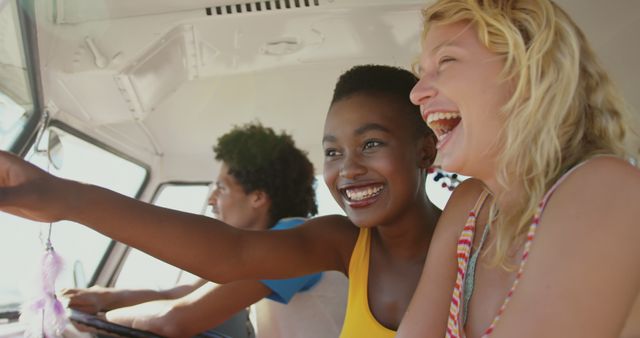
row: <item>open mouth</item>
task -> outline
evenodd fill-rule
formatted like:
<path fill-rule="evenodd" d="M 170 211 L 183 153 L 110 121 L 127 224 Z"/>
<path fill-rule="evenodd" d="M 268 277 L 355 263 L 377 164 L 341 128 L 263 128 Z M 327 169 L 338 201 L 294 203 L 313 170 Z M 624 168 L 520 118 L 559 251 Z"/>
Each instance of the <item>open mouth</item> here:
<path fill-rule="evenodd" d="M 381 183 L 376 185 L 372 185 L 356 187 L 352 187 L 340 189 L 341 193 L 346 197 L 348 201 L 353 202 L 359 202 L 367 200 L 377 196 L 381 193 L 384 187 Z"/>
<path fill-rule="evenodd" d="M 437 137 L 441 143 L 447 136 L 461 121 L 461 117 L 459 113 L 455 112 L 436 112 L 428 115 L 426 121 L 427 125 L 433 130 Z"/>

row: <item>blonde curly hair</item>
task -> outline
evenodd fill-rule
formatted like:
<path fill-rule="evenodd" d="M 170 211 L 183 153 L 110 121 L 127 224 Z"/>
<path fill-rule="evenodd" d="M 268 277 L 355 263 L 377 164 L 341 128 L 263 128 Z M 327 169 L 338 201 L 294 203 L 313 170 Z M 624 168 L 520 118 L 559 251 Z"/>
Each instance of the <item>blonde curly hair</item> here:
<path fill-rule="evenodd" d="M 549 0 L 440 0 L 423 10 L 424 27 L 423 37 L 433 25 L 466 21 L 475 27 L 480 41 L 491 51 L 504 57 L 505 64 L 502 76 L 515 84 L 514 94 L 501 111 L 506 122 L 498 140 L 502 146 L 498 161 L 497 180 L 506 189 L 521 184 L 527 197 L 520 204 L 509 210 L 502 210 L 493 218 L 492 229 L 495 233 L 495 255 L 491 262 L 507 267 L 507 252 L 521 241 L 544 194 L 561 175 L 576 164 L 596 154 L 607 154 L 636 159 L 640 151 L 637 123 L 594 53 L 582 32 L 564 10 Z"/>

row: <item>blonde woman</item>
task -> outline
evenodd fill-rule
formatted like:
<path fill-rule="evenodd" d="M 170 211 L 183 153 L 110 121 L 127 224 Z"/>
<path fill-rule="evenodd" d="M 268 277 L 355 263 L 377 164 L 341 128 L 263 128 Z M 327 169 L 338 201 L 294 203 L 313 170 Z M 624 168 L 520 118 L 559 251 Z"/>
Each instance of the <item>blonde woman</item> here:
<path fill-rule="evenodd" d="M 423 50 L 419 62 L 420 80 L 411 93 L 411 100 L 421 107 L 422 117 L 439 137 L 438 148 L 444 169 L 475 177 L 455 191 L 441 217 L 432 242 L 420 283 L 398 333 L 398 337 L 615 337 L 619 335 L 638 292 L 640 284 L 640 171 L 630 163 L 638 154 L 637 125 L 578 27 L 564 11 L 549 0 L 440 0 L 424 10 Z"/>

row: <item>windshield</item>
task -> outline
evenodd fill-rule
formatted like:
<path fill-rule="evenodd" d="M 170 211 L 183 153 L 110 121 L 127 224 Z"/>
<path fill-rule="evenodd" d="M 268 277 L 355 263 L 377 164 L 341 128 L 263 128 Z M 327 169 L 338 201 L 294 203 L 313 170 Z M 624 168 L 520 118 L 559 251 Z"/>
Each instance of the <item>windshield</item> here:
<path fill-rule="evenodd" d="M 27 122 L 34 115 L 33 100 L 24 50 L 24 43 L 18 17 L 18 9 L 15 1 L 0 1 L 0 120 L 0 149 L 10 149 L 23 130 Z"/>
<path fill-rule="evenodd" d="M 136 197 L 147 177 L 147 170 L 140 165 L 97 146 L 60 128 L 51 127 L 59 137 L 63 152 L 62 166 L 59 170 L 49 164 L 46 152 L 47 131 L 40 144 L 34 145 L 26 156 L 27 160 L 58 176 L 101 186 L 131 197 Z M 0 224 L 11 230 L 0 236 L 0 265 L 1 269 L 0 288 L 0 324 L 3 317 L 13 319 L 12 314 L 19 309 L 20 304 L 35 294 L 38 262 L 44 251 L 49 225 L 16 217 L 6 213 L 0 213 Z M 56 284 L 56 289 L 68 287 L 84 287 L 96 271 L 102 258 L 108 250 L 111 239 L 77 223 L 62 221 L 53 224 L 51 238 L 54 249 L 64 258 L 64 269 Z"/>

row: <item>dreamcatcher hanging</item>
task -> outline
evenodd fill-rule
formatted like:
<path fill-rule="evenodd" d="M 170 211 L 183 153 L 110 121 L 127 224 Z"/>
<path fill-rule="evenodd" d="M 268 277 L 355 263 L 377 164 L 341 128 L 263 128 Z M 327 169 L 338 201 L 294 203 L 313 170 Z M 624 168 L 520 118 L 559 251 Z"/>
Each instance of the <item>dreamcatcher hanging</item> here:
<path fill-rule="evenodd" d="M 36 286 L 31 298 L 22 305 L 20 320 L 25 326 L 24 337 L 37 338 L 60 338 L 68 323 L 64 307 L 55 295 L 55 282 L 63 268 L 63 259 L 55 250 L 51 242 L 53 226 L 53 222 L 49 224 L 41 230 L 40 238 L 44 247 L 44 251 L 40 259 L 37 275 Z M 49 132 L 48 144 L 45 150 L 38 149 L 48 123 L 48 114 L 45 112 L 35 145 L 35 154 L 47 154 L 47 160 L 46 170 L 50 172 L 50 164 L 59 169 L 60 161 L 59 153 L 61 144 L 57 135 Z"/>

